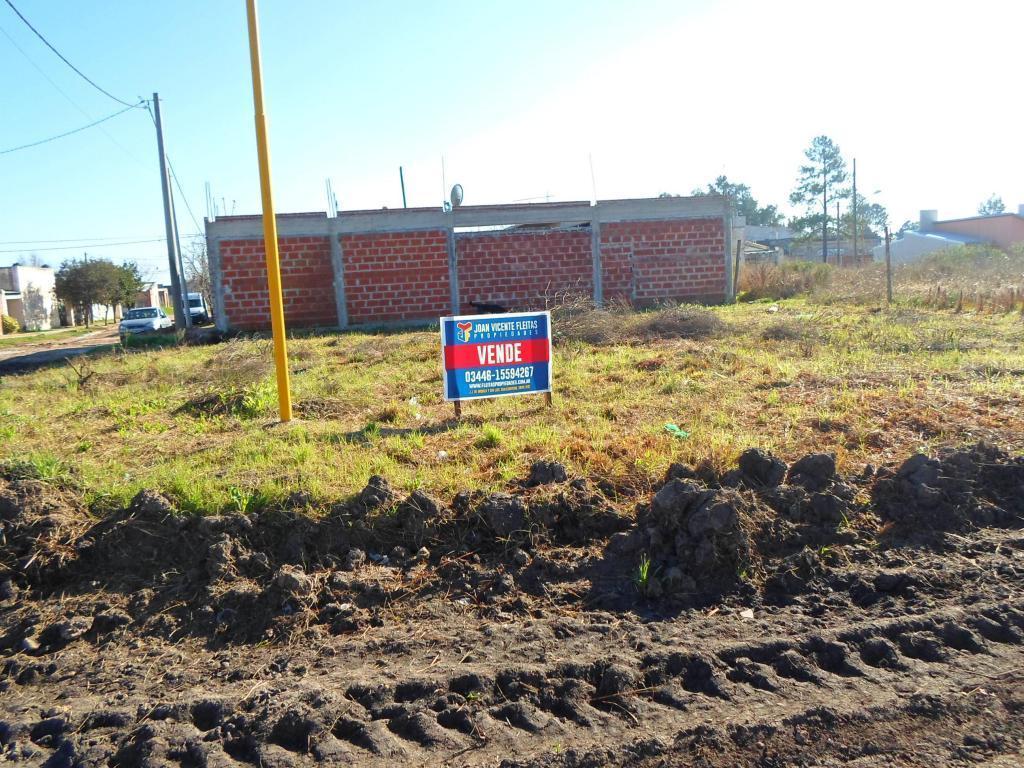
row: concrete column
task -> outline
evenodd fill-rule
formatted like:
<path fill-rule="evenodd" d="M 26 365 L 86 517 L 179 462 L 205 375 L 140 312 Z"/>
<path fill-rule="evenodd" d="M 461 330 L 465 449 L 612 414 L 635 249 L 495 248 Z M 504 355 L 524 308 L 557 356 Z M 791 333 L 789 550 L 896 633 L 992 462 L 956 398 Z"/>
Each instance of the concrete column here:
<path fill-rule="evenodd" d="M 330 242 L 331 263 L 334 276 L 333 285 L 334 289 L 338 322 L 338 329 L 344 329 L 349 328 L 344 278 L 344 256 L 339 235 L 337 233 L 333 224 L 336 219 L 330 219 L 328 225 L 328 235 Z"/>
<path fill-rule="evenodd" d="M 454 218 L 452 218 L 447 231 L 448 243 L 448 258 L 450 289 L 451 311 L 452 315 L 458 315 L 460 311 L 457 254 L 457 246 L 454 225 Z"/>
<path fill-rule="evenodd" d="M 593 275 L 593 299 L 595 306 L 600 307 L 603 305 L 603 278 L 601 256 L 601 247 L 600 224 L 598 217 L 595 215 L 591 221 L 591 240 Z"/>
<path fill-rule="evenodd" d="M 725 269 L 725 295 L 724 300 L 731 303 L 735 298 L 735 287 L 733 284 L 735 243 L 733 241 L 733 236 L 732 217 L 728 212 L 722 217 L 723 231 L 723 235 L 725 242 L 725 251 L 724 255 Z"/>
<path fill-rule="evenodd" d="M 229 328 L 228 320 L 225 309 L 224 290 L 221 267 L 220 248 L 220 238 L 211 238 L 208 234 L 207 239 L 207 252 L 213 297 L 213 309 L 215 317 L 215 327 L 222 332 L 227 332 Z"/>

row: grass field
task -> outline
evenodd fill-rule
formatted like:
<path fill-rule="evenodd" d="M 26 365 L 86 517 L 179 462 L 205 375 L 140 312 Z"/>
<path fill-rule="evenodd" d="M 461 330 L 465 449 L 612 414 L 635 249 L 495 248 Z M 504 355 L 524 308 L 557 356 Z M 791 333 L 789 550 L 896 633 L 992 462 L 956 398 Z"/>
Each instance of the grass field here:
<path fill-rule="evenodd" d="M 213 346 L 111 352 L 91 357 L 78 371 L 62 366 L 4 378 L 0 387 L 0 457 L 11 467 L 45 477 L 74 481 L 98 507 L 121 505 L 142 487 L 160 488 L 187 510 L 210 512 L 274 503 L 299 490 L 312 507 L 324 509 L 358 491 L 371 474 L 382 474 L 399 487 L 449 495 L 463 489 L 498 489 L 525 475 L 532 460 L 543 457 L 564 461 L 571 473 L 608 479 L 621 488 L 646 489 L 675 461 L 726 466 L 747 446 L 761 446 L 788 458 L 814 450 L 834 451 L 842 469 L 897 459 L 908 452 L 985 439 L 1024 451 L 1022 392 L 1024 324 L 1021 312 L 897 306 L 890 309 L 858 302 L 827 303 L 801 298 L 714 308 L 598 316 L 608 334 L 592 333 L 589 314 L 556 321 L 554 408 L 547 409 L 541 397 L 503 399 L 466 404 L 461 423 L 441 398 L 437 331 L 304 335 L 289 342 L 296 421 L 278 425 L 268 340 L 244 339 Z"/>

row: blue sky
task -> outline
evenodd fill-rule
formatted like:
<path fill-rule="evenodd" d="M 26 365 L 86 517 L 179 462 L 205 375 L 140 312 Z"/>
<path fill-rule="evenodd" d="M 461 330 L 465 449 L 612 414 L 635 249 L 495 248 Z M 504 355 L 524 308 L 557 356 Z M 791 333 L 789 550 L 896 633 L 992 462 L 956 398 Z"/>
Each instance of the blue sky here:
<path fill-rule="evenodd" d="M 1011 209 L 1024 202 L 1024 159 L 1019 138 L 1019 31 L 1024 25 L 1022 4 L 1008 1 L 880 3 L 705 1 L 338 2 L 263 0 L 260 11 L 276 203 L 282 211 L 323 210 L 328 176 L 343 209 L 401 206 L 397 166 L 404 165 L 410 205 L 439 205 L 442 198 L 441 157 L 445 156 L 447 183 L 462 182 L 468 203 L 591 198 L 590 157 L 598 197 L 611 198 L 685 192 L 723 173 L 751 185 L 759 200 L 785 205 L 809 138 L 825 132 L 858 159 L 861 188 L 889 207 L 896 225 L 922 208 L 938 208 L 942 216 L 969 215 L 988 194 L 999 193 Z M 163 3 L 15 0 L 17 6 L 71 61 L 104 88 L 129 101 L 161 92 L 168 151 L 199 224 L 206 213 L 204 183 L 235 213 L 260 211 L 243 0 Z M 163 224 L 154 133 L 147 113 L 138 109 L 72 137 L 0 158 L 0 265 L 35 253 L 53 265 L 84 250 L 48 250 L 99 239 L 146 240 L 162 238 Z M 121 108 L 81 80 L 40 43 L 4 3 L 0 8 L 0 150 L 70 130 Z M 135 260 L 155 279 L 166 279 L 166 250 L 161 242 L 107 248 L 97 240 L 85 248 L 91 255 Z M 178 219 L 183 237 L 197 231 L 181 200 Z"/>

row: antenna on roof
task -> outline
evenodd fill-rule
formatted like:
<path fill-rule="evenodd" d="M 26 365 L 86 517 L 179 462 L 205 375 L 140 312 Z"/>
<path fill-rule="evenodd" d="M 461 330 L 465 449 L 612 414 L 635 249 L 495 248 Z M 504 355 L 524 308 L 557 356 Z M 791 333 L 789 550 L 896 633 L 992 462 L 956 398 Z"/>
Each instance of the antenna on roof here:
<path fill-rule="evenodd" d="M 452 188 L 450 194 L 450 205 L 453 209 L 458 207 L 463 203 L 464 192 L 461 184 L 456 183 Z"/>

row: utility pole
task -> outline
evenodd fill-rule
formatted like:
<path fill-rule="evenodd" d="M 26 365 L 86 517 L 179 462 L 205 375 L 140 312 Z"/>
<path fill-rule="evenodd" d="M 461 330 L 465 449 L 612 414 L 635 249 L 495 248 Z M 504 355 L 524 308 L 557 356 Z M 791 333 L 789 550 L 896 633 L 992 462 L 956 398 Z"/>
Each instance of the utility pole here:
<path fill-rule="evenodd" d="M 856 264 L 858 254 L 858 216 L 857 183 L 857 171 L 856 158 L 853 158 L 852 165 L 853 210 L 852 208 L 853 224 L 853 256 Z"/>
<path fill-rule="evenodd" d="M 174 232 L 175 248 L 177 253 L 179 281 L 181 288 L 182 302 L 185 309 L 184 318 L 185 329 L 192 328 L 191 314 L 188 296 L 188 286 L 187 279 L 184 267 L 178 227 L 176 216 L 176 208 L 174 204 L 173 191 L 171 189 L 171 206 L 172 220 Z"/>
<path fill-rule="evenodd" d="M 160 109 L 158 93 L 153 92 L 154 120 L 156 126 L 164 209 L 165 225 L 165 238 L 167 243 L 169 268 L 172 288 L 172 299 L 174 307 L 175 327 L 180 330 L 185 328 L 187 307 L 183 306 L 181 284 L 179 277 L 179 257 L 173 221 L 171 194 L 166 156 L 164 146 Z"/>
<path fill-rule="evenodd" d="M 840 204 L 837 200 L 836 205 L 836 243 L 837 247 L 836 262 L 837 266 L 842 266 L 841 247 L 841 237 L 840 224 L 841 220 L 840 211 Z"/>
<path fill-rule="evenodd" d="M 885 242 L 886 285 L 887 291 L 887 304 L 891 305 L 893 299 L 892 280 L 891 245 L 891 232 L 887 225 L 884 230 Z"/>
<path fill-rule="evenodd" d="M 823 263 L 827 263 L 828 248 L 827 239 L 828 219 L 827 176 L 827 170 L 826 165 L 823 161 L 822 195 L 823 209 L 822 238 L 822 257 Z"/>

